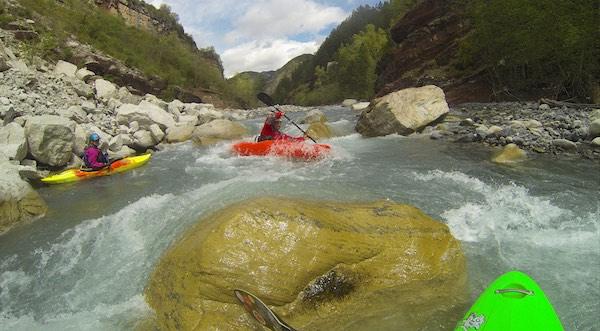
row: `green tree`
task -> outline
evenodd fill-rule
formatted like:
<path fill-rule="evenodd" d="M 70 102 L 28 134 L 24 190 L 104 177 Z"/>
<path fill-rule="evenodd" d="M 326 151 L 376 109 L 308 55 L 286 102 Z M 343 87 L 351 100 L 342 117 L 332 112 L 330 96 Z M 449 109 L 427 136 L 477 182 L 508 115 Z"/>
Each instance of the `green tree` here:
<path fill-rule="evenodd" d="M 461 56 L 464 67 L 475 67 L 482 64 L 499 90 L 509 88 L 513 90 L 524 91 L 543 88 L 551 90 L 555 97 L 583 97 L 589 94 L 591 86 L 597 83 L 600 72 L 600 30 L 598 29 L 599 5 L 597 0 L 473 0 L 470 9 L 474 32 L 461 46 Z"/>
<path fill-rule="evenodd" d="M 389 44 L 388 34 L 382 29 L 378 29 L 371 25 L 367 25 L 365 30 L 354 36 L 351 44 L 345 45 L 339 49 L 336 57 L 338 64 L 335 72 L 336 80 L 339 84 L 342 92 L 348 97 L 353 97 L 367 99 L 373 95 L 374 91 L 375 82 L 377 78 L 376 69 L 377 62 L 379 61 L 387 49 Z"/>

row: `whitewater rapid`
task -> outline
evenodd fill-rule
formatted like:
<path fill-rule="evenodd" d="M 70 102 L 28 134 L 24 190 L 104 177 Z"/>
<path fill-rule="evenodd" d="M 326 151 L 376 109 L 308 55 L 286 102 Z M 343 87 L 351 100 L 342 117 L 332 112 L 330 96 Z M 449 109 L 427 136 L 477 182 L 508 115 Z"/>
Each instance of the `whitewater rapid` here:
<path fill-rule="evenodd" d="M 355 114 L 339 108 L 330 108 L 326 113 L 340 137 L 327 140 L 333 147 L 334 155 L 316 162 L 298 162 L 272 157 L 236 157 L 230 151 L 230 142 L 204 148 L 188 143 L 170 146 L 155 155 L 148 165 L 128 173 L 79 183 L 39 189 L 50 209 L 46 218 L 18 228 L 0 238 L 0 330 L 130 330 L 153 314 L 143 297 L 147 280 L 159 258 L 186 229 L 205 216 L 234 202 L 265 195 L 339 201 L 366 201 L 388 199 L 416 206 L 449 226 L 453 235 L 461 241 L 467 258 L 470 290 L 473 299 L 495 278 L 506 271 L 517 269 L 530 274 L 548 295 L 567 330 L 597 330 L 600 326 L 600 220 L 598 164 L 582 160 L 553 160 L 543 155 L 513 168 L 488 162 L 490 151 L 479 145 L 465 145 L 436 142 L 423 137 L 393 136 L 365 139 L 354 133 Z M 256 132 L 261 122 L 257 120 L 245 123 Z M 290 125 L 289 133 L 296 134 Z"/>

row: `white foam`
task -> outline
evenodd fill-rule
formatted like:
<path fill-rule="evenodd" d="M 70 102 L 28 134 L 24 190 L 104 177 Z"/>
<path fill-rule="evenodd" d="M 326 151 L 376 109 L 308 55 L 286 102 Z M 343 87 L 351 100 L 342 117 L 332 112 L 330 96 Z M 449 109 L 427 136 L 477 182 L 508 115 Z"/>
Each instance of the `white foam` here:
<path fill-rule="evenodd" d="M 459 186 L 457 190 L 461 191 L 465 197 L 470 192 L 476 194 L 471 198 L 458 207 L 446 210 L 441 216 L 446 220 L 453 233 L 458 239 L 469 242 L 477 242 L 491 236 L 519 238 L 526 236 L 531 239 L 542 231 L 546 237 L 555 238 L 565 238 L 563 242 L 573 242 L 572 232 L 567 239 L 565 230 L 570 228 L 577 229 L 576 236 L 590 240 L 597 237 L 597 223 L 591 219 L 595 216 L 590 215 L 589 219 L 574 216 L 572 211 L 557 207 L 548 199 L 530 195 L 527 188 L 511 183 L 507 185 L 489 184 L 460 172 L 445 172 L 436 169 L 425 174 L 413 173 L 415 179 L 423 181 L 440 181 L 449 182 Z M 592 226 L 592 232 L 585 230 L 580 233 L 582 227 L 582 223 Z"/>

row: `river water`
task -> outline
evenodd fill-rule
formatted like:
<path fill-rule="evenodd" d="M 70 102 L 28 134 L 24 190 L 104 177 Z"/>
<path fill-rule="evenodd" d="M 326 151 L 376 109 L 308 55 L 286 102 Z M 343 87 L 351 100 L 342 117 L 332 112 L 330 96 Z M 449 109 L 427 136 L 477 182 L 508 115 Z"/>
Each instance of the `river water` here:
<path fill-rule="evenodd" d="M 489 162 L 490 150 L 477 144 L 456 144 L 431 140 L 425 137 L 393 136 L 365 139 L 354 133 L 355 115 L 341 108 L 323 108 L 334 128 L 342 136 L 325 141 L 333 146 L 333 155 L 319 162 L 297 162 L 276 158 L 235 157 L 229 152 L 230 142 L 207 148 L 197 147 L 190 143 L 170 146 L 154 155 L 149 164 L 128 173 L 71 184 L 41 188 L 40 192 L 50 207 L 46 218 L 13 230 L 0 238 L 0 330 L 129 330 L 152 312 L 143 298 L 143 290 L 153 267 L 170 244 L 198 219 L 231 203 L 257 196 L 269 195 L 340 201 L 367 201 L 385 199 L 411 204 L 449 225 L 454 236 L 461 240 L 467 258 L 470 293 L 473 299 L 497 276 L 514 269 L 524 271 L 534 278 L 549 297 L 567 330 L 600 330 L 600 164 L 584 160 L 558 160 L 545 156 L 535 156 L 518 166 L 501 166 Z M 255 132 L 259 130 L 260 120 L 251 120 L 246 123 Z M 290 116 L 297 119 L 303 114 L 295 113 Z M 289 133 L 297 133 L 289 126 Z"/>

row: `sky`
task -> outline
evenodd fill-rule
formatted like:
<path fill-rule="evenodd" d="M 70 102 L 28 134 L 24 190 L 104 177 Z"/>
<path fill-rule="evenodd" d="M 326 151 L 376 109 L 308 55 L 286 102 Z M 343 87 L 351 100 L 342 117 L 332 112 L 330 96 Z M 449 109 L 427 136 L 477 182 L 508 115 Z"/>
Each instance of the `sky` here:
<path fill-rule="evenodd" d="M 294 57 L 303 54 L 316 52 L 319 46 L 334 28 L 351 14 L 353 9 L 361 5 L 376 5 L 382 0 L 174 0 L 145 0 L 157 7 L 165 3 L 179 16 L 179 20 L 188 34 L 192 35 L 199 48 L 214 47 L 222 60 L 227 78 L 244 71 L 262 71 L 277 70 Z"/>

